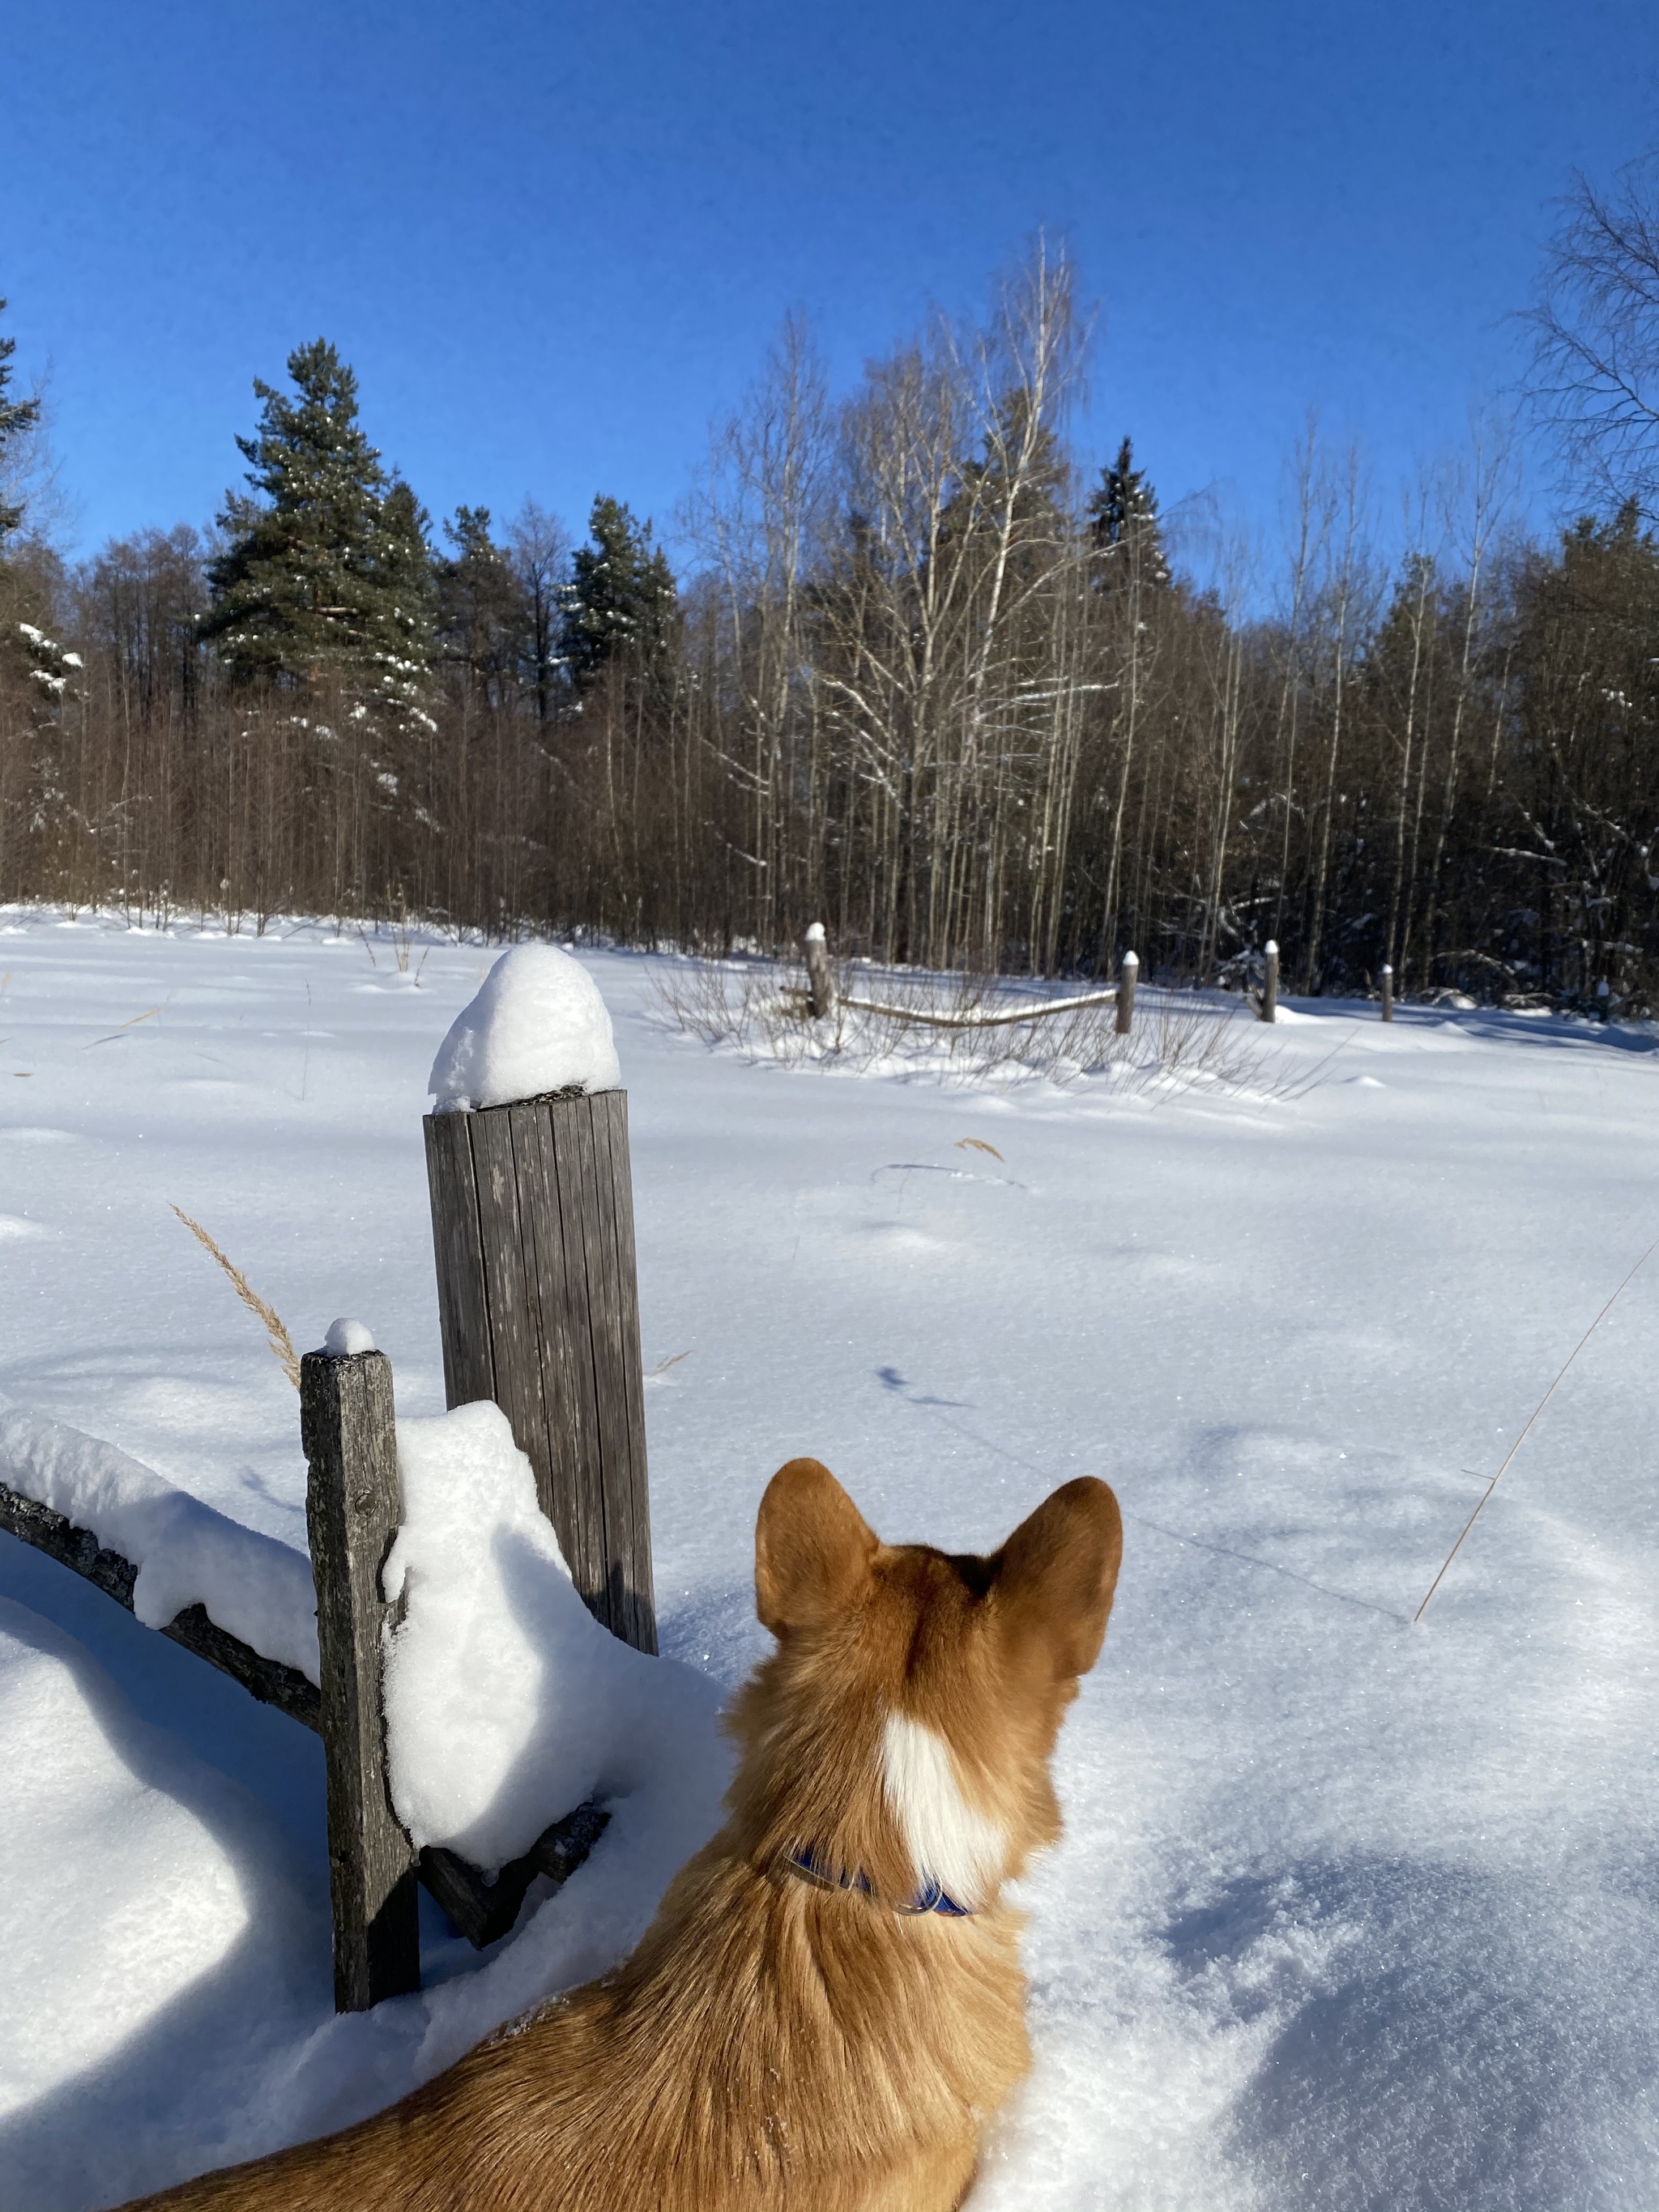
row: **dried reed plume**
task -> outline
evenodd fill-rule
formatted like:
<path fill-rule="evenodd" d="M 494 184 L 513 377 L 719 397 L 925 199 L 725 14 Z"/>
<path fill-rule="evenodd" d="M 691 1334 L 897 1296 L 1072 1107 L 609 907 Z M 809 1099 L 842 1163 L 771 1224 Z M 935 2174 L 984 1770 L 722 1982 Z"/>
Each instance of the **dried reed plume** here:
<path fill-rule="evenodd" d="M 269 1346 L 296 1391 L 301 1388 L 301 1364 L 286 1327 L 273 1308 L 255 1292 L 240 1269 L 230 1261 L 205 1229 L 175 1204 L 171 1209 L 225 1273 L 243 1304 L 265 1328 Z"/>

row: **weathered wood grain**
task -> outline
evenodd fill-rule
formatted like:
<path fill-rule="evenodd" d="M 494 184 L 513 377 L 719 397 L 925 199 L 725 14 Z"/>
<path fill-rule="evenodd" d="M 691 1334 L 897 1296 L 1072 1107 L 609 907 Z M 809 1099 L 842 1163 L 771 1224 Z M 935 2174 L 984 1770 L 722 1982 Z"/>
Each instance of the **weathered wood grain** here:
<path fill-rule="evenodd" d="M 425 1116 L 424 1127 L 447 1404 L 453 1406 L 491 1398 L 495 1391 L 490 1332 L 469 1115 L 451 1113 Z"/>
<path fill-rule="evenodd" d="M 608 1536 L 613 1554 L 621 1561 L 620 1588 L 613 1587 L 611 1612 L 623 1621 L 617 1632 L 635 1647 L 654 1653 L 657 1648 L 647 1469 L 647 1455 L 626 1094 L 618 1089 L 591 1098 L 599 1220 L 599 1256 L 604 1322 L 594 1329 L 596 1388 L 603 1379 L 601 1403 L 612 1408 L 611 1422 L 600 1421 Z M 600 1369 L 601 1346 L 607 1365 Z"/>
<path fill-rule="evenodd" d="M 626 1097 L 622 1091 L 558 1096 L 428 1119 L 428 1155 L 448 1402 L 489 1395 L 503 1408 L 535 1471 L 539 1498 L 558 1535 L 576 1587 L 594 1614 L 623 1639 L 648 1652 L 657 1650 Z M 441 1281 L 444 1267 L 454 1267 L 467 1279 L 459 1288 Z"/>
<path fill-rule="evenodd" d="M 160 1632 L 235 1680 L 258 1700 L 271 1705 L 312 1729 L 321 1731 L 320 1692 L 301 1670 L 264 1656 L 211 1621 L 202 1604 L 187 1607 Z M 88 1580 L 131 1612 L 137 1567 L 120 1554 L 100 1546 L 95 1535 L 39 1502 L 0 1484 L 0 1526 Z"/>
<path fill-rule="evenodd" d="M 535 1104 L 514 1109 L 515 1155 L 520 1164 L 521 1216 L 526 1237 L 526 1265 L 535 1274 L 539 1293 L 540 1345 L 547 1437 L 546 1467 L 538 1468 L 538 1495 L 556 1528 L 575 1585 L 592 1608 L 602 1605 L 605 1586 L 605 1538 L 602 1471 L 592 1442 L 597 1435 L 584 1269 L 580 1251 L 568 1249 L 561 1204 L 553 1114 L 566 1111 L 570 1102 L 557 1102 L 550 1112 Z"/>
<path fill-rule="evenodd" d="M 420 1986 L 416 1851 L 392 1808 L 387 1772 L 381 1685 L 385 1630 L 389 1609 L 381 1593 L 380 1573 L 401 1517 L 391 1366 L 385 1355 L 374 1351 L 350 1357 L 309 1352 L 301 1360 L 301 1435 L 308 1468 L 307 1523 L 318 1607 L 337 2011 L 356 2011 Z"/>
<path fill-rule="evenodd" d="M 581 1528 L 578 1547 L 584 1561 L 581 1594 L 596 1616 L 620 1633 L 610 1607 L 611 1547 L 593 1346 L 594 1331 L 604 1321 L 591 1302 L 587 1238 L 592 1206 L 591 1109 L 586 1098 L 568 1102 L 548 1118 L 560 1212 L 562 1300 L 557 1314 L 565 1340 L 559 1352 L 560 1371 L 568 1377 L 570 1396 L 566 1480 Z"/>
<path fill-rule="evenodd" d="M 526 1110 L 511 1106 L 463 1117 L 470 1128 L 476 1181 L 494 1383 L 492 1396 L 507 1416 L 514 1435 L 537 1469 L 539 1492 L 544 1486 L 541 1468 L 546 1458 L 539 1286 L 527 1254 L 513 1136 L 514 1116 Z"/>

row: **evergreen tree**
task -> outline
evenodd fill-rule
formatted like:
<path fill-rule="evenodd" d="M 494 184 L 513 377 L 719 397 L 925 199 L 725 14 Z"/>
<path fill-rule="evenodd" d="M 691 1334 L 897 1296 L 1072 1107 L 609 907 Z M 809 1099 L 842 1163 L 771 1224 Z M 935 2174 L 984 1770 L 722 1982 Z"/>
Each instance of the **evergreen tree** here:
<path fill-rule="evenodd" d="M 287 365 L 297 398 L 255 380 L 263 412 L 255 437 L 237 439 L 256 497 L 229 492 L 219 522 L 231 543 L 209 571 L 215 604 L 203 626 L 239 677 L 297 679 L 331 670 L 347 672 L 370 695 L 405 708 L 418 696 L 430 661 L 432 578 L 425 516 L 408 486 L 388 475 L 357 422 L 357 380 L 331 344 L 321 339 L 291 354 Z"/>
<path fill-rule="evenodd" d="M 1144 471 L 1134 465 L 1130 438 L 1123 437 L 1115 462 L 1101 471 L 1101 482 L 1088 507 L 1091 532 L 1099 556 L 1098 578 L 1108 588 L 1132 575 L 1141 585 L 1168 586 L 1171 576 L 1163 545 L 1157 497 Z"/>
<path fill-rule="evenodd" d="M 569 678 L 579 691 L 588 687 L 609 662 L 623 657 L 640 671 L 653 671 L 661 661 L 678 603 L 674 580 L 663 551 L 653 545 L 651 524 L 638 525 L 626 504 L 602 495 L 595 499 L 588 526 L 594 545 L 578 549 L 572 561 L 572 580 L 564 591 L 560 651 Z"/>
<path fill-rule="evenodd" d="M 8 501 L 4 495 L 6 447 L 9 441 L 34 426 L 40 416 L 39 398 L 20 401 L 8 399 L 6 391 L 14 373 L 10 362 L 15 349 L 15 339 L 0 337 L 0 545 L 21 523 L 25 509 L 22 501 Z M 3 313 L 8 302 L 0 297 L 0 313 Z"/>
<path fill-rule="evenodd" d="M 453 556 L 437 563 L 439 653 L 451 668 L 465 671 L 495 703 L 501 703 L 507 685 L 524 669 L 533 683 L 535 651 L 531 617 L 521 581 L 507 553 L 491 538 L 489 509 L 461 506 L 443 526 L 444 535 L 455 550 Z"/>

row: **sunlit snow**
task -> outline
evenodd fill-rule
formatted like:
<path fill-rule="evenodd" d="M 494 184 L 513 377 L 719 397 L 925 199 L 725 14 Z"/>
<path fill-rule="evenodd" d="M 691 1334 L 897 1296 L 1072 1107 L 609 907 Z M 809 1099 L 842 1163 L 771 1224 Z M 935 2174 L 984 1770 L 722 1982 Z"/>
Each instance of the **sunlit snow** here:
<path fill-rule="evenodd" d="M 658 1601 L 665 1650 L 726 1692 L 766 1645 L 752 1616 L 752 1516 L 770 1471 L 802 1450 L 828 1461 L 883 1535 L 984 1549 L 1070 1475 L 1106 1474 L 1126 1510 L 1126 1566 L 1105 1652 L 1066 1723 L 1055 1769 L 1068 1832 L 1025 1885 L 1035 2073 L 994 2134 L 974 2209 L 1633 2212 L 1659 2202 L 1659 1507 L 1658 1257 L 1597 1329 L 1495 1494 L 1419 1629 L 1410 1619 L 1470 1510 L 1585 1328 L 1659 1228 L 1659 1065 L 1647 1032 L 1474 1011 L 1297 1002 L 1266 1042 L 1314 1088 L 1236 1097 L 1006 1080 L 977 1091 L 906 1077 L 752 1065 L 660 1025 L 640 957 L 582 953 L 622 1042 L 633 1149 Z M 495 949 L 297 930 L 158 935 L 16 912 L 0 917 L 0 1205 L 12 1222 L 0 1268 L 0 1389 L 31 1437 L 52 1421 L 105 1443 L 230 1522 L 304 1551 L 297 1400 L 254 1319 L 168 1207 L 201 1221 L 307 1348 L 342 1314 L 369 1316 L 409 1421 L 444 1410 L 421 1122 L 433 1053 L 494 965 Z M 482 1963 L 427 1910 L 425 1992 L 345 2021 L 331 2017 L 319 1745 L 26 1547 L 3 1540 L 0 1589 L 52 1624 L 16 1662 L 22 1761 L 3 1747 L 6 1838 L 51 1834 L 12 1910 L 87 1899 L 82 1930 L 5 1948 L 13 2108 L 0 2127 L 9 2209 L 74 2212 L 335 2124 L 398 2094 L 534 1996 L 601 1970 L 632 1943 L 672 1869 L 712 1825 L 723 1770 L 708 1733 L 649 1743 L 589 1864 Z M 124 1968 L 120 2014 L 75 1966 L 106 1925 Z M 525 1649 L 544 1635 L 556 1565 L 540 1555 Z M 120 1825 L 149 1793 L 151 1843 L 133 1860 Z M 198 1941 L 176 1900 L 208 1897 Z M 532 1692 L 510 1771 L 540 1723 Z"/>

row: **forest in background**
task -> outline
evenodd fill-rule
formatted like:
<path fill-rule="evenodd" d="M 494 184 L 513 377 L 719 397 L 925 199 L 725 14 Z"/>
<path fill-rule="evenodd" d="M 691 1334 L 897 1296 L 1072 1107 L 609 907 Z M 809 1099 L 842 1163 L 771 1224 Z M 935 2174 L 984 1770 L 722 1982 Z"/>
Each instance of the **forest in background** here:
<path fill-rule="evenodd" d="M 714 448 L 680 520 L 681 576 L 624 504 L 599 498 L 580 544 L 532 501 L 505 527 L 480 507 L 433 523 L 368 441 L 352 372 L 323 340 L 291 355 L 286 386 L 259 385 L 246 479 L 210 529 L 149 530 L 71 563 L 30 517 L 37 404 L 12 390 L 12 342 L 0 338 L 0 897 L 255 924 L 291 912 L 518 933 L 581 930 L 641 946 L 787 951 L 820 919 L 839 952 L 934 968 L 1104 977 L 1130 948 L 1161 977 L 1239 982 L 1275 939 L 1289 989 L 1369 992 L 1386 962 L 1400 992 L 1638 1013 L 1659 1006 L 1659 174 L 1641 163 L 1605 193 L 1575 188 L 1535 310 L 1530 407 L 1553 433 L 1583 512 L 1548 544 L 1517 526 L 1513 435 L 1494 415 L 1411 493 L 1400 558 L 1358 453 L 1309 428 L 1290 461 L 1275 550 L 1173 528 L 1125 439 L 1111 466 L 1085 473 L 1072 441 L 1088 349 L 1069 263 L 1039 241 L 971 327 L 939 319 L 834 395 L 805 329 L 792 321 Z"/>

